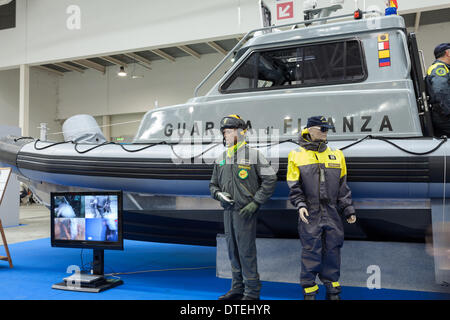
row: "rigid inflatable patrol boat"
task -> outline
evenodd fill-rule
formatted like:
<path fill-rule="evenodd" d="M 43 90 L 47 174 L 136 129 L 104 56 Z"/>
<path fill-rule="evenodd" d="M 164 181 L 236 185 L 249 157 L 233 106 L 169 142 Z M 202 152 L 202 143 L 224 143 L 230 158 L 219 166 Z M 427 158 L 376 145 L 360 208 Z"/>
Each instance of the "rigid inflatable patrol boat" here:
<path fill-rule="evenodd" d="M 208 187 L 214 161 L 224 150 L 218 127 L 221 118 L 229 114 L 238 114 L 247 121 L 249 128 L 248 142 L 251 147 L 257 148 L 270 160 L 278 175 L 278 185 L 270 201 L 259 212 L 258 237 L 297 238 L 297 213 L 288 200 L 286 177 L 288 153 L 297 146 L 298 136 L 310 116 L 325 115 L 336 129 L 329 133 L 329 147 L 343 149 L 347 161 L 348 179 L 358 216 L 356 225 L 345 224 L 347 239 L 403 241 L 424 241 L 425 235 L 432 222 L 432 211 L 450 195 L 449 157 L 450 145 L 445 138 L 434 138 L 419 57 L 414 34 L 407 34 L 403 18 L 398 16 L 382 17 L 313 25 L 325 19 L 310 20 L 308 28 L 296 28 L 304 22 L 282 26 L 263 28 L 249 32 L 197 88 L 194 97 L 184 104 L 151 110 L 144 116 L 133 143 L 129 145 L 106 142 L 98 135 L 93 139 L 79 139 L 91 131 L 81 122 L 74 138 L 58 143 L 21 137 L 3 137 L 0 142 L 0 162 L 14 171 L 48 207 L 50 191 L 124 190 L 124 237 L 128 239 L 206 245 L 215 245 L 216 234 L 223 232 L 222 213 L 219 203 L 211 198 Z M 206 82 L 233 54 L 234 64 L 204 96 L 198 96 L 198 92 Z"/>

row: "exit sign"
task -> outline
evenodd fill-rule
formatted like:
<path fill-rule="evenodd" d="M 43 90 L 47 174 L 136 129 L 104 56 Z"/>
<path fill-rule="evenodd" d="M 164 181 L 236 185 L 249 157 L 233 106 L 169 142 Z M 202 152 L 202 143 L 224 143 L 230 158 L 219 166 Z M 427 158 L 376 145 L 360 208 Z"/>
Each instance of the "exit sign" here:
<path fill-rule="evenodd" d="M 277 19 L 280 20 L 285 19 L 289 19 L 294 17 L 294 13 L 293 6 L 294 6 L 293 1 L 289 1 L 291 2 L 287 2 L 279 3 L 277 5 Z"/>

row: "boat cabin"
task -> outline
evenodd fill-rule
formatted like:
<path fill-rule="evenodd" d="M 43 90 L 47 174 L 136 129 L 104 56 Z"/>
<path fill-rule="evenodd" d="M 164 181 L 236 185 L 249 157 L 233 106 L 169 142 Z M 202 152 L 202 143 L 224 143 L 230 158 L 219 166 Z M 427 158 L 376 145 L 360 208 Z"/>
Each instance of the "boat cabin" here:
<path fill-rule="evenodd" d="M 253 134 L 257 136 L 263 133 L 278 136 L 282 139 L 296 139 L 306 123 L 308 117 L 324 114 L 335 128 L 329 135 L 329 140 L 354 140 L 370 135 L 397 137 L 432 137 L 432 127 L 427 106 L 421 66 L 414 34 L 408 35 L 403 18 L 395 15 L 315 25 L 299 28 L 295 26 L 287 30 L 264 29 L 265 32 L 251 32 L 233 50 L 234 57 L 228 56 L 222 62 L 231 58 L 235 62 L 205 95 L 192 98 L 185 104 L 151 110 L 144 117 L 134 142 L 152 142 L 185 140 L 222 141 L 218 127 L 222 117 L 229 114 L 238 114 L 249 123 L 251 142 Z"/>

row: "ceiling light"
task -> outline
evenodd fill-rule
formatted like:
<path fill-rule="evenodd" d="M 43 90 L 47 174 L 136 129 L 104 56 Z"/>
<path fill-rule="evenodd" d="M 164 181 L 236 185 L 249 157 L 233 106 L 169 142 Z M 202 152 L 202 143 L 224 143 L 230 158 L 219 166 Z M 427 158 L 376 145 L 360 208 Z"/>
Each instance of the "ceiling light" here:
<path fill-rule="evenodd" d="M 119 73 L 118 71 L 118 76 L 122 77 L 126 77 L 127 75 L 123 66 L 121 66 L 120 69 Z"/>

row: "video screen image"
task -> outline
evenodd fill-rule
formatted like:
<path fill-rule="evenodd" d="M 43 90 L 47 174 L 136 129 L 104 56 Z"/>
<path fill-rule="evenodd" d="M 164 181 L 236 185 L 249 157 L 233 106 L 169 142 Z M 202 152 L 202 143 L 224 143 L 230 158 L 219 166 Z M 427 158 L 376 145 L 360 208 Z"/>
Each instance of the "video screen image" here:
<path fill-rule="evenodd" d="M 98 218 L 113 219 L 117 219 L 118 212 L 117 197 L 115 196 L 85 196 L 85 218 Z"/>
<path fill-rule="evenodd" d="M 114 195 L 65 195 L 63 196 L 54 196 L 54 210 L 53 214 L 54 224 L 54 234 L 55 240 L 88 241 L 115 242 L 119 241 L 118 226 L 118 197 Z"/>
<path fill-rule="evenodd" d="M 54 226 L 55 230 L 55 239 L 62 240 L 85 240 L 85 219 L 71 218 L 56 218 Z"/>

